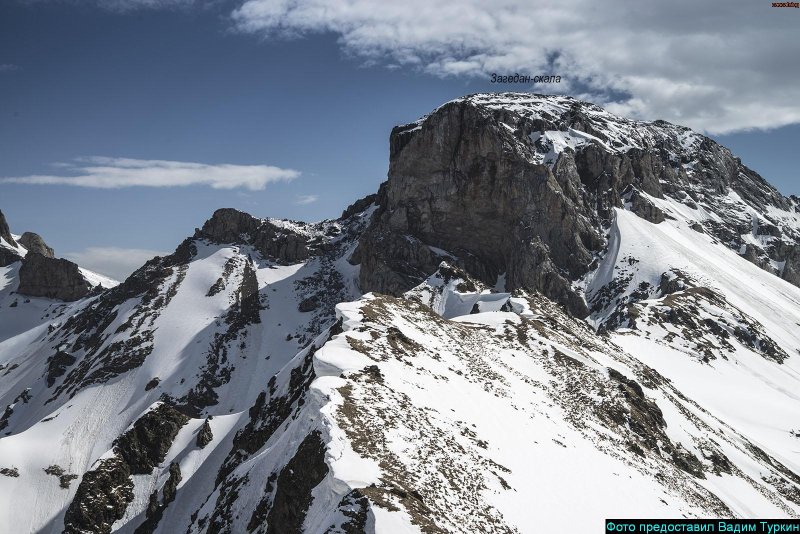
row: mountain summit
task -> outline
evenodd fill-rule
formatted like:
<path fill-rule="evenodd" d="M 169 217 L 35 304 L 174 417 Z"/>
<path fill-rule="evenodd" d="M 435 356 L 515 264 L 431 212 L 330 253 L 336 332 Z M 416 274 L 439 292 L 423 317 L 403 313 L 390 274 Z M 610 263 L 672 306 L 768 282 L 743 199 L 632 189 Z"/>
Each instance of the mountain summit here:
<path fill-rule="evenodd" d="M 655 224 L 676 216 L 669 211 L 680 209 L 696 231 L 707 233 L 764 269 L 798 285 L 800 270 L 798 199 L 784 197 L 719 144 L 688 129 L 660 121 L 649 123 L 619 118 L 593 105 L 567 97 L 507 93 L 472 95 L 446 104 L 416 122 L 392 130 L 389 178 L 381 192 L 376 222 L 362 241 L 365 251 L 360 280 L 364 290 L 400 293 L 426 278 L 442 258 L 426 246 L 452 251 L 470 273 L 492 286 L 501 275 L 508 290 L 527 287 L 566 305 L 576 315 L 587 315 L 585 297 L 571 285 L 593 269 L 595 260 L 606 251 L 615 209 L 626 209 Z"/>
<path fill-rule="evenodd" d="M 0 514 L 20 531 L 73 533 L 158 532 L 352 533 L 357 532 L 590 532 L 606 517 L 800 517 L 799 400 L 800 371 L 800 199 L 784 197 L 725 148 L 703 136 L 670 123 L 630 121 L 569 97 L 506 93 L 470 95 L 447 103 L 413 123 L 394 128 L 391 135 L 389 176 L 377 193 L 353 203 L 338 219 L 312 223 L 254 217 L 233 209 L 220 209 L 170 255 L 151 259 L 120 285 L 89 289 L 82 295 L 20 295 L 23 271 L 56 260 L 35 252 L 0 225 L 4 263 L 0 271 L 0 442 Z"/>

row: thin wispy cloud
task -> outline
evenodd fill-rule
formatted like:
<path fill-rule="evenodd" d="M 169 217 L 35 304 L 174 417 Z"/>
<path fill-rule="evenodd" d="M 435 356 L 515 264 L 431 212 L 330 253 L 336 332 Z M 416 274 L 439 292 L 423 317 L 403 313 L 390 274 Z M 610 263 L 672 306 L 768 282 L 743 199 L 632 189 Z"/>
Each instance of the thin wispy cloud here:
<path fill-rule="evenodd" d="M 127 187 L 182 187 L 196 185 L 207 186 L 217 189 L 231 189 L 242 188 L 250 190 L 263 190 L 267 184 L 278 182 L 288 182 L 300 176 L 300 171 L 264 165 L 208 164 L 189 162 L 100 157 L 78 158 L 72 163 L 57 165 L 64 174 L 52 175 L 34 175 L 0 178 L 0 184 L 64 185 L 80 187 L 111 189 Z"/>
<path fill-rule="evenodd" d="M 18 70 L 19 68 L 17 65 L 8 63 L 4 63 L 6 64 L 0 64 L 0 72 L 8 72 Z"/>
<path fill-rule="evenodd" d="M 111 11 L 125 12 L 146 9 L 171 9 L 193 7 L 200 7 L 218 2 L 220 0 L 20 0 L 29 4 L 39 4 L 48 2 L 55 3 L 67 3 L 91 5 Z"/>
<path fill-rule="evenodd" d="M 89 247 L 83 250 L 68 253 L 63 256 L 76 263 L 80 266 L 120 281 L 124 280 L 134 271 L 150 259 L 156 256 L 165 256 L 168 252 L 146 249 L 111 247 Z"/>
<path fill-rule="evenodd" d="M 649 119 L 661 118 L 714 133 L 756 128 L 769 128 L 800 122 L 800 69 L 791 68 L 793 59 L 800 55 L 796 13 L 782 13 L 765 2 L 734 0 L 723 3 L 680 0 L 613 7 L 591 0 L 540 1 L 518 0 L 453 0 L 446 2 L 415 0 L 388 3 L 371 0 L 246 0 L 231 14 L 237 29 L 267 37 L 294 36 L 312 33 L 336 33 L 346 53 L 362 58 L 365 64 L 412 68 L 438 76 L 488 77 L 490 73 L 561 75 L 561 86 L 540 85 L 539 90 L 578 93 L 621 114 Z M 526 90 L 524 85 L 498 85 L 498 90 Z"/>
<path fill-rule="evenodd" d="M 319 195 L 315 195 L 298 195 L 295 204 L 300 205 L 306 205 L 314 203 L 319 199 Z"/>

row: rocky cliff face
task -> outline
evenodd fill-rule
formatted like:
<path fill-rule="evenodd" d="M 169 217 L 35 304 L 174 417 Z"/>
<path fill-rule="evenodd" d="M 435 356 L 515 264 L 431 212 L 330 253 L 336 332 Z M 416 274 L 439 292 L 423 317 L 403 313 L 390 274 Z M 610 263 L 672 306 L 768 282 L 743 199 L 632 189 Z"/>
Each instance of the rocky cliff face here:
<path fill-rule="evenodd" d="M 76 264 L 64 259 L 56 259 L 52 248 L 48 246 L 40 235 L 30 232 L 25 232 L 15 241 L 5 218 L 0 211 L 0 237 L 3 243 L 0 247 L 0 267 L 8 267 L 20 261 L 18 270 L 8 272 L 11 278 L 18 278 L 18 286 L 14 292 L 31 297 L 42 297 L 67 301 L 75 301 L 87 296 L 92 285 Z M 109 282 L 114 282 L 101 277 Z"/>
<path fill-rule="evenodd" d="M 69 301 L 79 300 L 89 294 L 91 285 L 80 271 L 78 265 L 67 260 L 51 258 L 35 252 L 29 252 L 25 257 L 19 272 L 19 287 L 17 292 L 23 295 L 48 298 Z"/>
<path fill-rule="evenodd" d="M 19 255 L 15 250 L 8 248 L 4 247 L 0 247 L 0 267 L 5 267 L 10 265 L 18 261 L 22 260 L 22 256 Z"/>
<path fill-rule="evenodd" d="M 1 210 L 0 213 L 0 237 L 8 244 L 12 246 L 16 246 L 17 244 L 11 234 L 9 226 Z"/>
<path fill-rule="evenodd" d="M 460 101 L 442 107 L 419 126 L 399 127 L 392 132 L 390 170 L 376 224 L 364 238 L 357 257 L 363 261 L 361 279 L 363 289 L 397 294 L 415 285 L 447 257 L 440 250 L 455 256 L 468 271 L 481 280 L 492 285 L 504 274 L 507 288 L 531 287 L 565 304 L 577 314 L 586 314 L 580 299 L 570 291 L 569 280 L 585 273 L 591 264 L 593 251 L 599 251 L 603 243 L 597 218 L 579 196 L 567 197 L 549 167 L 531 162 L 518 151 L 515 137 L 503 124 L 469 101 Z"/>
<path fill-rule="evenodd" d="M 195 237 L 204 237 L 218 243 L 247 242 L 266 256 L 274 258 L 281 262 L 289 263 L 303 260 L 309 258 L 308 239 L 291 228 L 286 226 L 279 226 L 273 221 L 256 218 L 250 215 L 231 208 L 218 209 L 196 234 Z"/>
<path fill-rule="evenodd" d="M 55 256 L 53 248 L 49 247 L 40 235 L 32 232 L 24 232 L 18 242 L 30 252 L 37 253 L 49 258 L 54 258 Z"/>
<path fill-rule="evenodd" d="M 711 233 L 758 265 L 797 284 L 798 200 L 784 197 L 719 144 L 690 130 L 661 121 L 646 123 L 618 118 L 593 105 L 565 97 L 507 93 L 468 96 L 446 104 L 414 123 L 396 128 L 391 133 L 389 178 L 379 196 L 380 208 L 368 233 L 363 238 L 351 261 L 361 264 L 360 282 L 364 290 L 398 294 L 418 283 L 443 260 L 453 261 L 490 286 L 504 280 L 505 289 L 528 288 L 566 305 L 573 314 L 584 317 L 588 311 L 575 282 L 595 268 L 594 260 L 605 250 L 614 207 L 628 209 L 653 223 L 664 221 L 664 214 L 652 201 L 671 197 L 694 210 L 712 212 L 718 217 L 698 217 L 698 228 Z"/>

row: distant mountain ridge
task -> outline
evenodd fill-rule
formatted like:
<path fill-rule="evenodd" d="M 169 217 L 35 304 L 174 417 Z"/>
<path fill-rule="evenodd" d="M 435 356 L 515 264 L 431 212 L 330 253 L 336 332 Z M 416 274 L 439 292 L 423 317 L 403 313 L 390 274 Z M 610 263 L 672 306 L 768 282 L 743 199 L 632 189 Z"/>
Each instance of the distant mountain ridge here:
<path fill-rule="evenodd" d="M 504 93 L 471 95 L 446 103 L 419 120 L 391 131 L 389 177 L 376 193 L 354 203 L 337 219 L 314 223 L 258 218 L 233 209 L 220 209 L 170 255 L 152 259 L 117 286 L 92 289 L 98 281 L 75 265 L 89 288 L 69 303 L 71 280 L 52 279 L 58 294 L 27 296 L 19 294 L 24 268 L 40 273 L 58 260 L 31 254 L 2 223 L 0 249 L 9 259 L 0 271 L 0 339 L 0 519 L 30 532 L 264 532 L 588 532 L 607 517 L 800 517 L 800 422 L 800 278 L 800 198 L 783 196 L 716 142 L 677 125 L 631 121 L 569 97 Z"/>

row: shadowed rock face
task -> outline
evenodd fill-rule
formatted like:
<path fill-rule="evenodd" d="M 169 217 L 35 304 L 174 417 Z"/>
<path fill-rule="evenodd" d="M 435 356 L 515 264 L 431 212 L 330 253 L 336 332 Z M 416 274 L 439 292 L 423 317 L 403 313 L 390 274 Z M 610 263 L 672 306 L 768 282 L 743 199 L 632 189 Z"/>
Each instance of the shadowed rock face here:
<path fill-rule="evenodd" d="M 609 115 L 593 105 L 568 98 L 515 94 L 469 96 L 444 105 L 420 121 L 393 129 L 390 140 L 390 165 L 388 179 L 378 194 L 376 217 L 349 261 L 360 266 L 360 289 L 398 295 L 419 283 L 445 259 L 492 287 L 505 272 L 505 290 L 524 288 L 538 291 L 567 307 L 576 317 L 588 314 L 583 296 L 573 290 L 573 283 L 593 268 L 593 261 L 606 247 L 605 236 L 616 208 L 627 209 L 657 225 L 666 215 L 648 199 L 668 196 L 690 205 L 700 205 L 723 215 L 723 228 L 738 228 L 740 212 L 725 214 L 724 196 L 732 191 L 760 210 L 771 206 L 790 211 L 794 205 L 720 145 L 683 127 L 663 122 L 637 123 Z M 796 279 L 794 232 L 788 229 L 786 250 L 770 250 L 771 260 L 787 260 L 783 278 Z M 573 139 L 589 139 L 555 153 L 544 132 L 555 132 Z"/>
<path fill-rule="evenodd" d="M 516 150 L 514 138 L 502 123 L 484 109 L 464 100 L 445 105 L 425 120 L 420 129 L 414 125 L 395 128 L 392 133 L 389 179 L 380 196 L 381 207 L 375 222 L 362 240 L 353 260 L 362 264 L 360 279 L 362 290 L 398 294 L 408 289 L 432 272 L 443 258 L 427 246 L 443 249 L 459 258 L 457 262 L 473 276 L 491 285 L 505 272 L 507 289 L 526 287 L 538 290 L 564 304 L 577 315 L 586 315 L 586 308 L 581 298 L 570 290 L 570 280 L 587 272 L 595 251 L 600 250 L 604 242 L 595 213 L 587 208 L 588 199 L 579 193 L 580 179 L 574 164 L 562 163 L 559 173 L 565 185 L 571 188 L 571 195 L 565 195 L 561 184 L 548 166 L 532 163 Z"/>
<path fill-rule="evenodd" d="M 64 532 L 69 534 L 110 533 L 114 522 L 124 517 L 125 511 L 134 497 L 132 475 L 149 475 L 163 461 L 181 427 L 187 423 L 188 418 L 168 404 L 161 404 L 138 419 L 131 428 L 114 442 L 114 456 L 103 460 L 93 469 L 85 473 L 65 514 L 64 521 Z M 147 515 L 147 520 L 136 532 L 152 532 L 157 525 L 167 505 L 174 499 L 178 484 L 182 478 L 178 464 L 172 463 L 169 469 L 169 477 L 164 486 L 162 504 L 155 502 Z"/>
<path fill-rule="evenodd" d="M 169 405 L 164 403 L 139 418 L 134 424 L 131 430 L 122 435 L 115 443 L 114 450 L 126 463 L 129 467 L 131 474 L 150 474 L 164 459 L 175 437 L 183 425 L 188 422 L 188 417 Z"/>
<path fill-rule="evenodd" d="M 208 417 L 204 422 L 199 431 L 197 435 L 196 442 L 197 446 L 202 449 L 207 445 L 213 441 L 213 434 Z"/>
<path fill-rule="evenodd" d="M 0 210 L 0 237 L 12 246 L 16 246 L 16 242 L 11 235 L 10 230 L 4 215 Z"/>
<path fill-rule="evenodd" d="M 800 245 L 784 245 L 785 247 L 782 256 L 784 258 L 785 264 L 782 274 L 782 277 L 789 282 L 797 286 L 800 286 Z"/>
<path fill-rule="evenodd" d="M 306 513 L 313 499 L 312 490 L 321 482 L 328 472 L 328 468 L 325 462 L 325 447 L 318 430 L 307 436 L 299 446 L 295 455 L 286 465 L 278 477 L 275 495 L 272 507 L 267 518 L 267 534 L 278 534 L 294 532 L 301 532 Z"/>
<path fill-rule="evenodd" d="M 114 522 L 122 518 L 127 507 L 134 497 L 133 491 L 134 485 L 130 478 L 130 471 L 125 462 L 117 457 L 101 460 L 98 467 L 84 474 L 74 497 L 65 514 L 63 532 L 69 534 L 98 533 L 110 533 Z"/>
<path fill-rule="evenodd" d="M 15 262 L 22 260 L 22 257 L 13 250 L 5 247 L 0 247 L 0 267 L 5 267 Z"/>
<path fill-rule="evenodd" d="M 37 253 L 49 258 L 53 258 L 55 257 L 53 248 L 49 247 L 40 235 L 32 232 L 24 232 L 19 240 L 19 244 L 25 247 L 28 251 Z"/>
<path fill-rule="evenodd" d="M 64 259 L 50 258 L 34 252 L 28 252 L 19 271 L 19 286 L 18 293 L 29 296 L 42 297 L 67 301 L 73 301 L 85 297 L 89 293 L 91 286 L 81 273 L 77 264 Z"/>
<path fill-rule="evenodd" d="M 269 221 L 256 218 L 250 215 L 231 208 L 224 208 L 216 211 L 197 233 L 194 237 L 203 237 L 218 243 L 245 242 L 253 246 L 263 254 L 274 259 L 279 262 L 291 263 L 304 260 L 309 257 L 308 240 L 305 236 L 274 224 Z"/>

